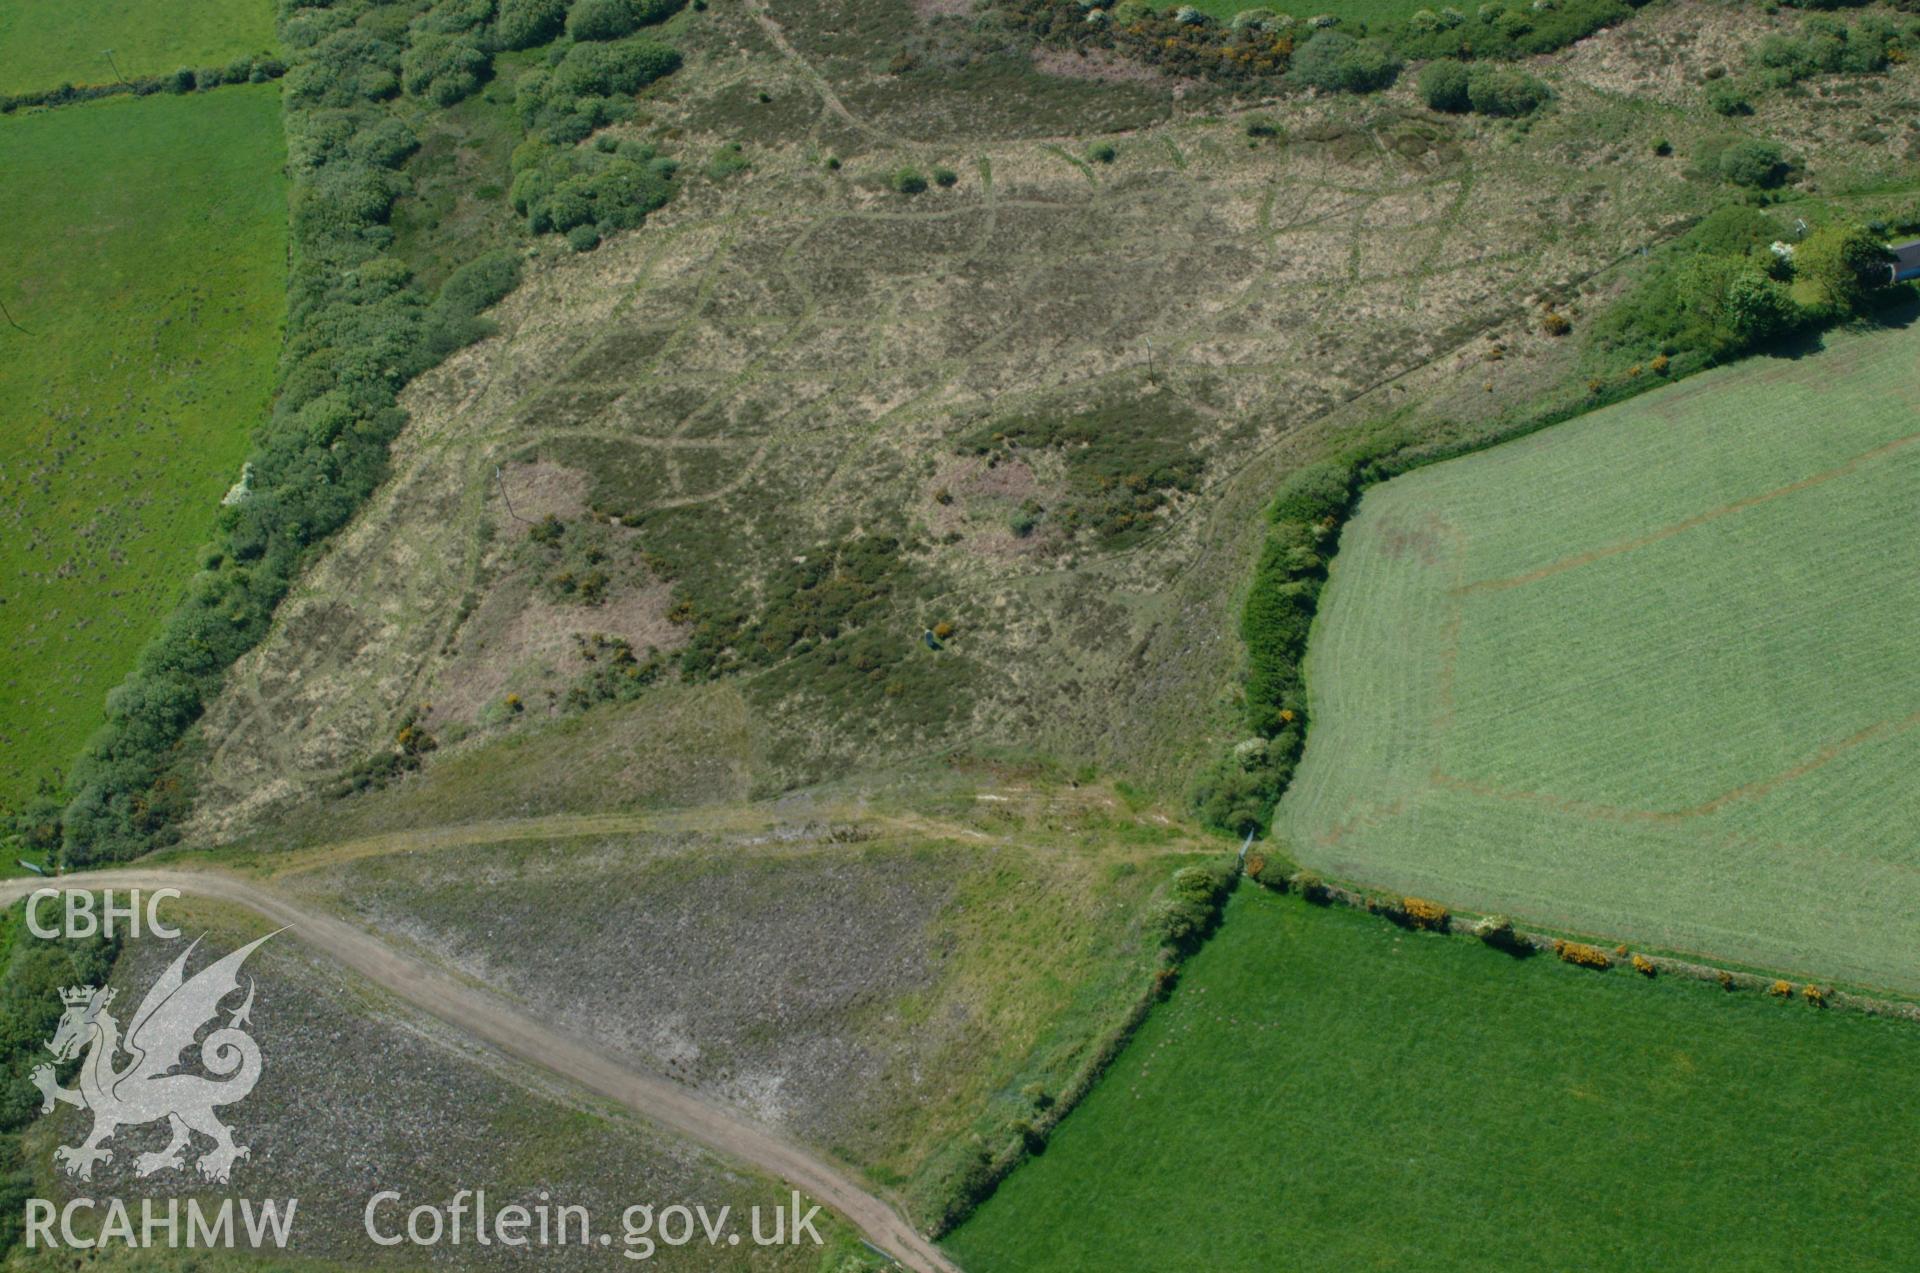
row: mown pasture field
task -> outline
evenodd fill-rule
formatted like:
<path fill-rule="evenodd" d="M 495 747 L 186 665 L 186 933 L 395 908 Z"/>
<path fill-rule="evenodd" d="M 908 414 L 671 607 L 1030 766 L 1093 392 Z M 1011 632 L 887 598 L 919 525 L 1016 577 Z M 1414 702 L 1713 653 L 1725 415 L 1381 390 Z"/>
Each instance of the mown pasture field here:
<path fill-rule="evenodd" d="M 1839 338 L 1828 351 L 1796 360 L 1760 359 L 1710 373 L 1493 450 L 1410 473 L 1365 494 L 1334 562 L 1306 662 L 1313 727 L 1301 770 L 1280 808 L 1275 831 L 1306 863 L 1333 875 L 1548 926 L 1902 992 L 1920 991 L 1920 794 L 1907 779 L 1920 759 L 1920 681 L 1912 673 L 1919 619 L 1920 434 L 1914 423 L 1920 340 L 1902 330 Z"/>
<path fill-rule="evenodd" d="M 236 480 L 252 429 L 267 409 L 282 323 L 287 208 L 278 85 L 267 83 L 181 97 L 121 98 L 0 119 L 0 170 L 8 174 L 0 225 L 0 298 L 16 325 L 0 322 L 0 645 L 8 651 L 0 691 L 0 799 L 22 797 L 39 777 L 70 761 L 100 718 L 101 703 L 188 579 L 223 492 Z"/>
<path fill-rule="evenodd" d="M 183 67 L 217 66 L 274 47 L 273 6 L 265 0 L 62 0 L 0 0 L 0 49 L 7 51 L 0 63 L 0 93 L 21 93 L 55 88 L 62 84 L 111 84 L 123 76 L 132 79 L 168 74 Z"/>
<path fill-rule="evenodd" d="M 1910 1267 L 1912 1211 L 1920 1203 L 1902 1111 L 1920 1047 L 1914 1024 L 1835 1012 L 1692 981 L 1645 980 L 1623 967 L 1597 974 L 1540 956 L 1524 962 L 1468 939 L 1405 932 L 1362 912 L 1327 909 L 1243 885 L 1219 934 L 1186 965 L 1182 981 L 1039 1156 L 1017 1170 L 949 1242 L 965 1267 L 983 1269 L 1368 1269 L 1752 1270 Z"/>

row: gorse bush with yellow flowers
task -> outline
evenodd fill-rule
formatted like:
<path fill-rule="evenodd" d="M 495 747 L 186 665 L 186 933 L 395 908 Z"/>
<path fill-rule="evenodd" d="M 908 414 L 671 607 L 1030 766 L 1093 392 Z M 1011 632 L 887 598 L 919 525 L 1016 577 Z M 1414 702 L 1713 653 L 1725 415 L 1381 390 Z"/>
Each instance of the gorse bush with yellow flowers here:
<path fill-rule="evenodd" d="M 1612 966 L 1612 959 L 1604 950 L 1589 944 L 1556 939 L 1552 947 L 1557 957 L 1568 963 L 1597 970 L 1606 970 Z"/>

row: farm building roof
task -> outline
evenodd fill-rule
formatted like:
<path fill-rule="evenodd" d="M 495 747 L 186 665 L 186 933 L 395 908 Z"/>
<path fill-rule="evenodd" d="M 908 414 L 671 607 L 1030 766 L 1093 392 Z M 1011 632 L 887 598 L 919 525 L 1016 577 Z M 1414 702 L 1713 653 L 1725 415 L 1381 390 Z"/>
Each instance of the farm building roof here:
<path fill-rule="evenodd" d="M 1920 239 L 1900 244 L 1892 245 L 1893 261 L 1892 266 L 1894 283 L 1920 277 Z"/>

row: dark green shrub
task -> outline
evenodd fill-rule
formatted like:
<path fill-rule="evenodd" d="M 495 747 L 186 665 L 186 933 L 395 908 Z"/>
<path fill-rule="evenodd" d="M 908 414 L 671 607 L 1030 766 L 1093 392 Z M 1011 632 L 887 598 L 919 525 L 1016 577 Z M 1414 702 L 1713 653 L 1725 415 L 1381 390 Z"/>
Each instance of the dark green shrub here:
<path fill-rule="evenodd" d="M 1886 265 L 1892 258 L 1881 236 L 1868 227 L 1852 222 L 1836 222 L 1816 228 L 1795 250 L 1795 274 L 1817 290 L 1821 304 L 1835 317 L 1849 316 L 1864 307 L 1870 288 L 1889 279 Z"/>
<path fill-rule="evenodd" d="M 576 40 L 589 41 L 606 41 L 629 35 L 641 25 L 640 15 L 630 0 L 575 0 L 566 20 L 567 35 Z"/>
<path fill-rule="evenodd" d="M 644 26 L 663 20 L 679 10 L 685 0 L 575 0 L 566 22 L 567 34 L 575 40 L 604 41 L 626 36 Z"/>
<path fill-rule="evenodd" d="M 1316 872 L 1306 869 L 1300 869 L 1288 878 L 1288 890 L 1315 904 L 1324 905 L 1332 900 L 1332 896 L 1324 879 Z"/>
<path fill-rule="evenodd" d="M 1354 473 L 1352 465 L 1338 460 L 1328 460 L 1309 466 L 1290 477 L 1277 494 L 1268 510 L 1269 520 L 1276 524 L 1288 522 L 1308 523 L 1344 516 L 1353 496 Z"/>
<path fill-rule="evenodd" d="M 1293 53 L 1290 76 L 1299 85 L 1330 91 L 1365 93 L 1390 86 L 1397 77 L 1401 65 L 1398 55 L 1388 46 L 1377 41 L 1360 40 L 1331 28 L 1318 31 Z"/>
<path fill-rule="evenodd" d="M 401 59 L 401 82 L 406 92 L 444 107 L 460 101 L 477 90 L 491 65 L 488 55 L 466 39 L 435 33 L 424 33 L 416 36 Z"/>
<path fill-rule="evenodd" d="M 1731 338 L 1730 350 L 1757 347 L 1784 336 L 1800 324 L 1802 316 L 1786 285 L 1770 277 L 1762 266 L 1749 265 L 1728 280 L 1713 311 Z"/>
<path fill-rule="evenodd" d="M 957 184 L 958 174 L 953 170 L 944 166 L 934 168 L 932 175 L 934 183 L 943 189 L 952 187 Z"/>
<path fill-rule="evenodd" d="M 183 67 L 178 69 L 167 78 L 166 85 L 167 91 L 177 94 L 191 93 L 196 88 L 197 82 L 196 71 Z"/>
<path fill-rule="evenodd" d="M 1784 184 L 1791 170 L 1783 150 L 1776 142 L 1754 139 L 1744 139 L 1732 143 L 1719 152 L 1716 167 L 1719 176 L 1733 184 L 1756 189 L 1772 189 Z"/>
<path fill-rule="evenodd" d="M 909 166 L 895 170 L 890 179 L 891 188 L 899 194 L 914 195 L 924 192 L 927 187 L 927 181 L 917 169 Z"/>
<path fill-rule="evenodd" d="M 1285 853 L 1273 845 L 1263 843 L 1251 845 L 1244 865 L 1248 876 L 1265 887 L 1278 891 L 1286 891 L 1291 878 L 1299 869 L 1297 864 Z"/>
<path fill-rule="evenodd" d="M 561 33 L 567 18 L 567 0 L 500 0 L 495 29 L 498 47 L 508 50 L 520 50 L 546 44 Z"/>
<path fill-rule="evenodd" d="M 1519 117 L 1532 113 L 1548 100 L 1550 93 L 1544 82 L 1518 68 L 1478 64 L 1470 70 L 1468 78 L 1468 98 L 1475 113 L 1496 117 Z"/>
<path fill-rule="evenodd" d="M 646 38 L 636 37 L 611 43 L 583 43 L 572 46 L 554 70 L 552 82 L 555 90 L 567 96 L 618 94 L 630 95 L 679 68 L 681 58 L 675 50 Z"/>
<path fill-rule="evenodd" d="M 1875 74 L 1886 71 L 1901 37 L 1894 21 L 1877 14 L 1863 17 L 1851 27 L 1836 19 L 1819 16 L 1804 19 L 1799 35 L 1776 34 L 1765 37 L 1752 48 L 1750 60 L 1769 75 L 1770 81 L 1776 88 L 1821 74 Z"/>
<path fill-rule="evenodd" d="M 1766 247 L 1785 233 L 1785 229 L 1772 215 L 1744 204 L 1727 204 L 1711 212 L 1687 232 L 1678 245 L 1691 255 L 1746 256 Z"/>
<path fill-rule="evenodd" d="M 453 271 L 424 315 L 422 342 L 435 361 L 494 332 L 493 324 L 479 315 L 510 293 L 518 285 L 522 267 L 520 255 L 507 249 L 496 249 Z"/>
<path fill-rule="evenodd" d="M 1782 336 L 1799 325 L 1803 318 L 1784 285 L 1772 276 L 1782 265 L 1767 248 L 1784 230 L 1765 212 L 1742 205 L 1728 205 L 1715 211 L 1661 252 L 1630 292 L 1601 315 L 1591 327 L 1594 351 L 1613 363 L 1635 363 L 1656 357 L 1690 354 L 1703 361 L 1733 356 Z"/>
<path fill-rule="evenodd" d="M 1491 4 L 1471 9 L 1458 20 L 1413 20 L 1387 28 L 1385 33 L 1397 50 L 1409 59 L 1468 58 L 1478 62 L 1511 60 L 1557 50 L 1631 16 L 1635 8 L 1623 0 L 1561 0 L 1550 7 Z"/>
<path fill-rule="evenodd" d="M 1714 82 L 1708 86 L 1705 96 L 1708 107 L 1716 113 L 1728 117 L 1752 115 L 1753 108 L 1744 88 L 1737 82 L 1723 79 Z"/>
<path fill-rule="evenodd" d="M 1217 924 L 1223 907 L 1237 879 L 1237 865 L 1235 859 L 1221 859 L 1181 868 L 1174 873 L 1168 896 L 1160 905 L 1156 918 L 1161 940 L 1176 951 L 1187 952 L 1197 947 Z"/>
<path fill-rule="evenodd" d="M 417 20 L 414 28 L 419 32 L 460 36 L 483 31 L 490 26 L 494 17 L 494 0 L 441 0 Z"/>
<path fill-rule="evenodd" d="M 1451 113 L 1465 113 L 1473 107 L 1468 92 L 1469 72 L 1463 63 L 1449 58 L 1431 63 L 1422 69 L 1417 79 L 1417 88 L 1422 98 L 1431 109 Z"/>
<path fill-rule="evenodd" d="M 586 252 L 594 250 L 601 243 L 601 237 L 597 228 L 589 224 L 579 224 L 568 231 L 565 237 L 571 249 L 576 252 Z"/>
<path fill-rule="evenodd" d="M 419 148 L 419 139 L 410 127 L 400 119 L 388 117 L 376 124 L 355 134 L 347 148 L 347 152 L 356 162 L 375 168 L 396 169 Z"/>
<path fill-rule="evenodd" d="M 1089 147 L 1087 154 L 1091 162 L 1102 164 L 1110 164 L 1117 158 L 1117 151 L 1114 145 L 1108 142 L 1098 142 Z"/>

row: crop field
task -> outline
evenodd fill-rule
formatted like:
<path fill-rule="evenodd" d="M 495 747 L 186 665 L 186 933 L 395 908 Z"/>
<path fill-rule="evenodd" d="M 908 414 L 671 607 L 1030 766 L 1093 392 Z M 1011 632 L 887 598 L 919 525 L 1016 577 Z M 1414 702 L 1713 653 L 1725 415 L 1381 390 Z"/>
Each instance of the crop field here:
<path fill-rule="evenodd" d="M 1920 1202 L 1902 1110 L 1920 1049 L 1912 1024 L 1820 1010 L 1696 982 L 1646 981 L 1622 967 L 1601 975 L 1542 957 L 1523 962 L 1468 939 L 1409 933 L 1357 911 L 1323 909 L 1243 885 L 1219 935 L 1190 961 L 1172 1000 L 1157 1009 L 1089 1098 L 1060 1126 L 1046 1152 L 1016 1172 L 948 1244 L 965 1266 L 978 1269 L 1359 1268 L 1634 1270 L 1904 1269 L 1911 1264 L 1911 1216 Z"/>
<path fill-rule="evenodd" d="M 1343 539 L 1307 660 L 1314 732 L 1275 829 L 1309 864 L 1336 875 L 1544 924 L 1908 992 L 1920 990 L 1920 913 L 1915 882 L 1920 802 L 1906 777 L 1920 760 L 1920 683 L 1912 674 L 1920 594 L 1907 584 L 1920 572 L 1920 435 L 1913 426 L 1920 339 L 1902 330 L 1838 339 L 1826 353 L 1722 369 L 1485 453 L 1415 472 L 1368 492 Z"/>
<path fill-rule="evenodd" d="M 0 94 L 50 89 L 63 84 L 110 84 L 122 77 L 131 79 L 168 74 L 177 69 L 221 65 L 239 57 L 273 48 L 273 5 L 266 0 L 64 0 L 0 0 Z"/>
<path fill-rule="evenodd" d="M 194 558 L 267 406 L 283 311 L 286 205 L 278 86 L 267 83 L 181 97 L 122 98 L 0 119 L 0 171 L 6 172 L 5 215 L 0 217 L 0 298 L 12 320 L 0 323 L 0 596 L 0 645 L 9 651 L 0 697 L 1 799 L 20 797 L 40 775 L 69 761 L 99 720 L 101 697 L 118 681 L 195 566 Z"/>

